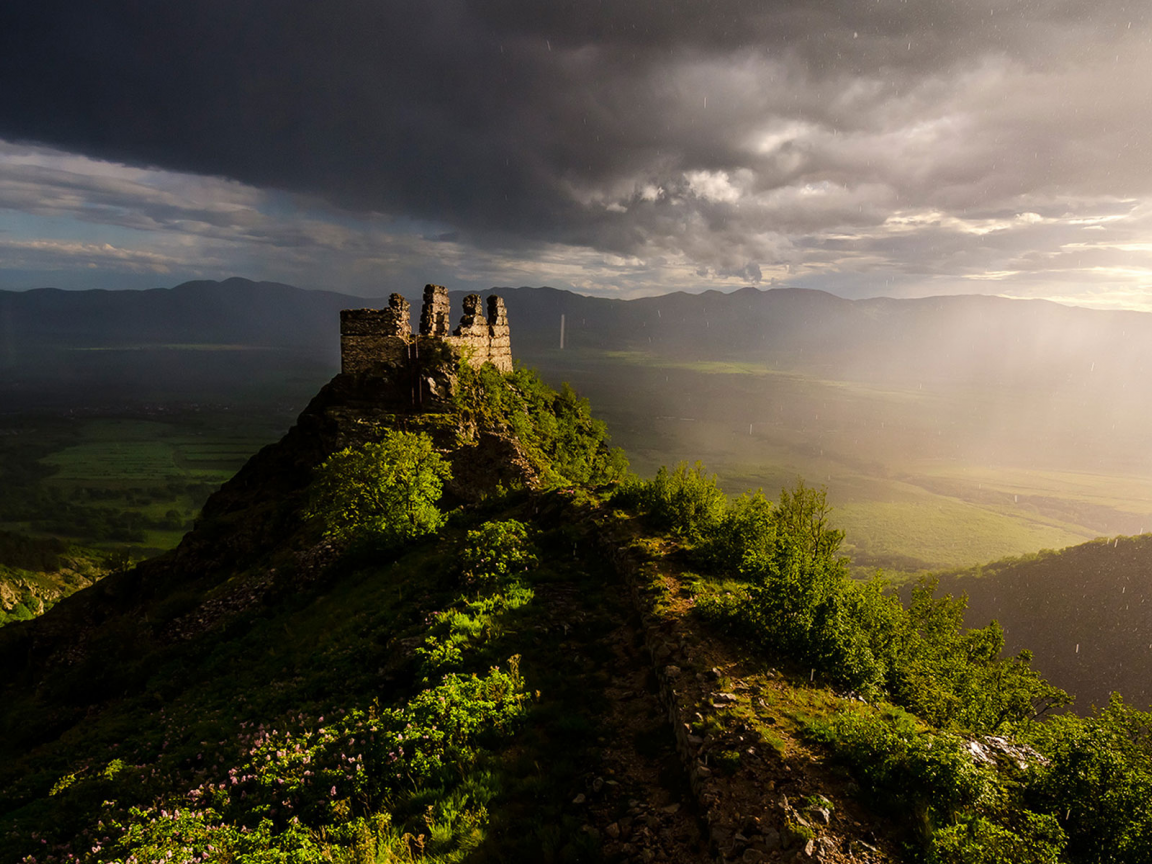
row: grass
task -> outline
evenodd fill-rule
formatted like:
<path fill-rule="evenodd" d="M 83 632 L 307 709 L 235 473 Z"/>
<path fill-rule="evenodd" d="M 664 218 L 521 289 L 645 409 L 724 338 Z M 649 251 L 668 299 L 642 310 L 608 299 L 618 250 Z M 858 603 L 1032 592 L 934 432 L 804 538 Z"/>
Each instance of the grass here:
<path fill-rule="evenodd" d="M 424 638 L 435 612 L 452 608 L 461 590 L 456 582 L 459 548 L 467 523 L 448 528 L 440 537 L 415 544 L 398 561 L 350 560 L 321 582 L 303 590 L 291 578 L 258 605 L 216 625 L 201 636 L 169 646 L 165 635 L 174 623 L 212 597 L 224 596 L 271 565 L 290 568 L 291 554 L 211 588 L 192 580 L 179 592 L 120 621 L 113 616 L 92 645 L 92 660 L 54 675 L 36 695 L 25 691 L 3 713 L 22 728 L 0 744 L 0 857 L 18 861 L 33 832 L 68 842 L 96 823 L 111 797 L 126 806 L 136 796 L 149 803 L 160 798 L 189 807 L 181 792 L 242 763 L 244 737 L 254 729 L 316 728 L 353 712 L 403 703 L 423 687 L 409 644 Z M 482 831 L 471 833 L 475 860 L 585 860 L 591 851 L 568 804 L 599 744 L 611 651 L 599 643 L 618 624 L 619 607 L 627 601 L 570 506 L 555 499 L 543 506 L 537 539 L 546 562 L 528 576 L 537 597 L 499 619 L 466 651 L 465 672 L 481 672 L 516 655 L 529 697 L 527 718 L 513 739 L 485 741 L 473 774 L 460 789 L 479 783 L 491 800 L 485 811 L 472 810 Z M 97 656 L 105 700 L 98 710 L 74 715 L 71 730 L 37 746 L 32 718 L 45 699 L 65 711 L 89 690 Z M 446 791 L 400 789 L 388 804 L 394 825 L 416 834 L 425 827 L 426 804 L 445 807 Z M 133 768 L 119 785 L 98 778 L 116 758 Z M 559 635 L 561 622 L 580 621 L 580 626 Z M 513 510 L 488 516 L 526 518 Z"/>
<path fill-rule="evenodd" d="M 127 419 L 94 419 L 81 422 L 80 443 L 57 450 L 42 459 L 42 463 L 56 470 L 51 479 L 56 483 L 110 483 L 123 484 L 143 482 L 163 483 L 176 479 L 220 483 L 227 479 L 261 446 L 269 442 L 263 430 L 239 434 L 223 430 L 213 430 L 209 439 L 202 430 L 198 435 L 187 435 L 188 430 L 176 424 Z"/>
<path fill-rule="evenodd" d="M 768 363 L 671 360 L 640 352 L 575 352 L 551 374 L 567 378 L 592 397 L 600 414 L 609 420 L 615 443 L 623 445 L 639 474 L 649 477 L 660 466 L 702 459 L 730 495 L 762 486 L 769 497 L 801 476 L 811 484 L 827 484 L 836 522 L 848 532 L 845 549 L 859 557 L 863 568 L 883 567 L 901 572 L 966 565 L 1078 543 L 1096 537 L 1152 530 L 1152 463 L 1134 421 L 1107 425 L 1073 393 L 1041 393 L 955 383 L 894 383 L 842 380 L 775 369 Z"/>
<path fill-rule="evenodd" d="M 46 457 L 43 463 L 57 470 L 53 478 L 55 482 L 107 482 L 130 483 L 143 481 L 164 482 L 183 476 L 175 464 L 173 446 L 162 441 L 128 440 L 124 441 L 99 441 L 70 447 Z"/>
<path fill-rule="evenodd" d="M 859 564 L 892 567 L 899 570 L 940 567 L 958 567 L 975 562 L 992 560 L 1042 548 L 1059 548 L 1091 539 L 1087 532 L 1079 532 L 1057 525 L 1044 524 L 1027 516 L 1001 512 L 943 496 L 925 494 L 912 501 L 870 501 L 841 505 L 833 514 L 834 523 L 847 533 L 845 551 Z"/>

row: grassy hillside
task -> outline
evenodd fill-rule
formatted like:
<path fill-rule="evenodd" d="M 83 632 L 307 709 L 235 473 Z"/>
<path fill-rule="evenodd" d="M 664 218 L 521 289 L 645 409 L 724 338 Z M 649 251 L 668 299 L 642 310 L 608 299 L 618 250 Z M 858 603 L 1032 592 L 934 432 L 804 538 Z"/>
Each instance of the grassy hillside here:
<path fill-rule="evenodd" d="M 0 629 L 0 856 L 27 864 L 70 862 L 697 861 L 972 862 L 1145 862 L 1152 833 L 1152 718 L 1116 702 L 1098 716 L 1043 718 L 1066 697 L 1031 669 L 1028 655 L 1004 655 L 1000 628 L 962 629 L 963 604 L 920 589 L 906 606 L 879 584 L 852 580 L 822 493 L 796 485 L 774 502 L 755 493 L 729 499 L 704 469 L 663 470 L 651 481 L 628 479 L 587 404 L 568 389 L 555 393 L 523 370 L 507 375 L 423 359 L 438 395 L 412 411 L 407 378 L 339 376 L 319 393 L 282 441 L 259 452 L 208 501 L 195 528 L 174 551 L 105 577 L 37 618 Z"/>
<path fill-rule="evenodd" d="M 6 861 L 39 852 L 37 860 L 113 860 L 132 854 L 153 861 L 171 851 L 255 860 L 378 860 L 377 855 L 419 854 L 431 860 L 532 860 L 532 855 L 580 857 L 589 844 L 578 809 L 564 806 L 581 787 L 603 724 L 604 636 L 619 626 L 620 594 L 594 556 L 569 554 L 582 537 L 556 500 L 536 520 L 532 543 L 550 556 L 508 595 L 478 597 L 461 586 L 457 564 L 470 522 L 465 520 L 401 555 L 290 574 L 291 555 L 273 556 L 277 577 L 249 572 L 234 574 L 235 586 L 198 597 L 193 588 L 140 608 L 118 627 L 116 637 L 156 642 L 140 666 L 102 637 L 90 650 L 93 663 L 116 665 L 93 684 L 90 665 L 51 676 L 37 700 L 20 699 L 7 710 L 25 722 L 57 706 L 96 701 L 100 707 L 66 735 L 33 746 L 28 727 L 6 728 L 4 812 Z M 468 634 L 450 663 L 423 653 L 455 630 Z M 521 516 L 526 503 L 509 501 L 489 516 Z"/>
<path fill-rule="evenodd" d="M 0 530 L 0 626 L 17 621 L 29 620 L 44 613 L 63 598 L 92 585 L 119 563 L 90 549 L 84 549 L 64 543 L 55 538 L 36 538 Z"/>

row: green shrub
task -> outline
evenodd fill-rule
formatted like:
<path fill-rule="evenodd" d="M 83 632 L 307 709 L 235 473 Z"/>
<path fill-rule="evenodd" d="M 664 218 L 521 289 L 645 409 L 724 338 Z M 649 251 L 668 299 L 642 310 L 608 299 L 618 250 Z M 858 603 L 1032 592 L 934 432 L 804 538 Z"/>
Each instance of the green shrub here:
<path fill-rule="evenodd" d="M 1024 810 L 1014 814 L 1015 830 L 980 816 L 971 816 L 937 831 L 933 836 L 930 861 L 935 864 L 1058 864 L 1066 842 L 1064 833 L 1055 817 Z"/>
<path fill-rule="evenodd" d="M 850 577 L 846 559 L 838 554 L 844 533 L 831 527 L 825 492 L 798 483 L 773 506 L 760 492 L 744 494 L 729 504 L 699 463 L 691 469 L 682 463 L 673 474 L 663 469 L 652 482 L 627 484 L 619 498 L 647 511 L 656 523 L 694 541 L 697 561 L 706 569 L 722 573 L 739 572 L 748 582 L 745 597 L 700 598 L 698 612 L 740 634 L 767 652 L 823 673 L 827 679 L 868 695 L 884 694 L 939 726 L 955 726 L 991 733 L 1070 703 L 1069 695 L 1047 683 L 1030 667 L 1030 653 L 1002 659 L 1003 633 L 996 623 L 972 631 L 962 628 L 966 599 L 935 598 L 936 581 L 925 580 L 916 587 L 907 610 L 879 577 L 863 583 Z"/>
<path fill-rule="evenodd" d="M 535 552 L 529 540 L 527 527 L 521 522 L 513 520 L 486 522 L 478 528 L 468 532 L 460 558 L 463 582 L 484 589 L 490 589 L 504 584 L 535 566 L 537 559 Z"/>
<path fill-rule="evenodd" d="M 1049 759 L 1027 793 L 1031 807 L 1061 816 L 1074 861 L 1128 864 L 1152 861 L 1152 714 L 1127 707 L 1118 695 L 1114 695 L 1107 707 L 1086 718 L 1063 714 L 1028 730 L 1030 741 Z"/>
<path fill-rule="evenodd" d="M 795 489 L 783 491 L 778 505 L 772 512 L 772 532 L 759 532 L 764 548 L 744 557 L 744 571 L 752 580 L 742 612 L 746 631 L 767 651 L 788 656 L 807 666 L 819 669 L 835 681 L 863 691 L 877 691 L 884 683 L 888 665 L 881 646 L 889 641 L 897 613 L 892 600 L 883 596 L 879 583 L 861 591 L 849 577 L 846 560 L 837 554 L 843 533 L 829 527 L 825 491 L 806 488 L 801 482 Z"/>
<path fill-rule="evenodd" d="M 640 509 L 647 513 L 656 525 L 693 542 L 706 542 L 723 519 L 727 508 L 727 498 L 717 485 L 715 475 L 708 476 L 702 463 L 697 462 L 691 467 L 682 461 L 671 473 L 666 467 L 661 467 L 652 481 L 632 485 L 622 492 L 621 501 L 633 500 Z"/>
<path fill-rule="evenodd" d="M 592 416 L 588 400 L 580 398 L 566 383 L 558 393 L 543 382 L 531 371 L 518 365 L 512 373 L 501 373 L 488 363 L 477 369 L 464 362 L 457 369 L 458 383 L 454 396 L 455 407 L 464 422 L 480 430 L 514 435 L 545 485 L 596 484 L 619 480 L 627 471 L 627 459 L 619 448 L 609 450 L 606 424 Z"/>
<path fill-rule="evenodd" d="M 998 794 L 995 775 L 989 768 L 976 765 L 962 750 L 961 739 L 948 733 L 920 732 L 909 715 L 896 710 L 886 718 L 872 711 L 844 711 L 827 720 L 809 724 L 809 735 L 831 748 L 837 756 L 850 766 L 861 784 L 897 808 L 910 808 L 919 816 L 926 831 L 933 825 L 948 824 L 957 813 L 977 805 L 994 803 Z"/>
<path fill-rule="evenodd" d="M 317 468 L 310 489 L 310 502 L 304 514 L 323 523 L 325 535 L 344 541 L 371 541 L 392 545 L 435 531 L 442 523 L 443 517 L 435 504 L 440 498 L 443 482 L 451 476 L 449 466 L 434 449 L 428 435 L 387 430 L 380 442 L 367 444 L 360 448 L 347 448 L 334 454 Z"/>
<path fill-rule="evenodd" d="M 773 504 L 765 498 L 761 491 L 743 493 L 731 502 L 722 516 L 705 536 L 697 555 L 698 560 L 715 572 L 751 574 L 762 572 L 767 565 L 774 545 L 776 522 Z"/>
<path fill-rule="evenodd" d="M 954 724 L 978 731 L 993 732 L 1070 703 L 1069 695 L 1047 683 L 1030 667 L 1031 653 L 1023 652 L 1015 657 L 1000 659 L 1004 641 L 1001 627 L 994 621 L 984 628 L 967 630 L 962 629 L 966 598 L 934 597 L 936 580 L 922 580 L 914 589 L 903 626 L 892 642 L 892 669 L 887 686 L 893 698 L 936 726 Z"/>

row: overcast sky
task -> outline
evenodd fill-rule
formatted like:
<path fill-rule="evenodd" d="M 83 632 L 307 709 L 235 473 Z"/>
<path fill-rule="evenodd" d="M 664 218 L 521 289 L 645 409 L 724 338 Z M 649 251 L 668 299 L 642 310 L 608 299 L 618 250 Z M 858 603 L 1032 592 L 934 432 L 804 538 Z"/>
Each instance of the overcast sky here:
<path fill-rule="evenodd" d="M 1080 0 L 987 3 L 964 0 L 322 0 L 200 0 L 178 3 L 113 0 L 8 0 L 0 5 L 0 288 L 167 287 L 188 279 L 239 276 L 373 295 L 434 280 L 458 289 L 545 284 L 608 297 L 785 283 L 855 297 L 979 292 L 1052 298 L 1087 305 L 1152 309 L 1152 27 L 1148 3 Z"/>

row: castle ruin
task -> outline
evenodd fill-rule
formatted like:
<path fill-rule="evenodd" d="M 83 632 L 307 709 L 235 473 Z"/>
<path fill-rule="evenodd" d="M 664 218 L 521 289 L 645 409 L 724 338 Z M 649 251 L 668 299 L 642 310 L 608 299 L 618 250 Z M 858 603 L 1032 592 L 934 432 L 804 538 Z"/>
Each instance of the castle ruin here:
<path fill-rule="evenodd" d="M 423 350 L 428 351 L 431 342 L 446 344 L 476 368 L 490 361 L 500 372 L 511 372 L 513 368 L 507 315 L 503 300 L 496 295 L 488 296 L 486 316 L 480 295 L 470 294 L 464 298 L 462 319 L 456 329 L 450 333 L 450 305 L 447 288 L 430 284 L 425 286 L 418 335 L 412 333 L 410 303 L 400 295 L 393 293 L 386 309 L 350 309 L 341 311 L 341 349 L 342 373 L 349 374 L 368 372 L 383 364 L 394 365 L 407 364 Z"/>

